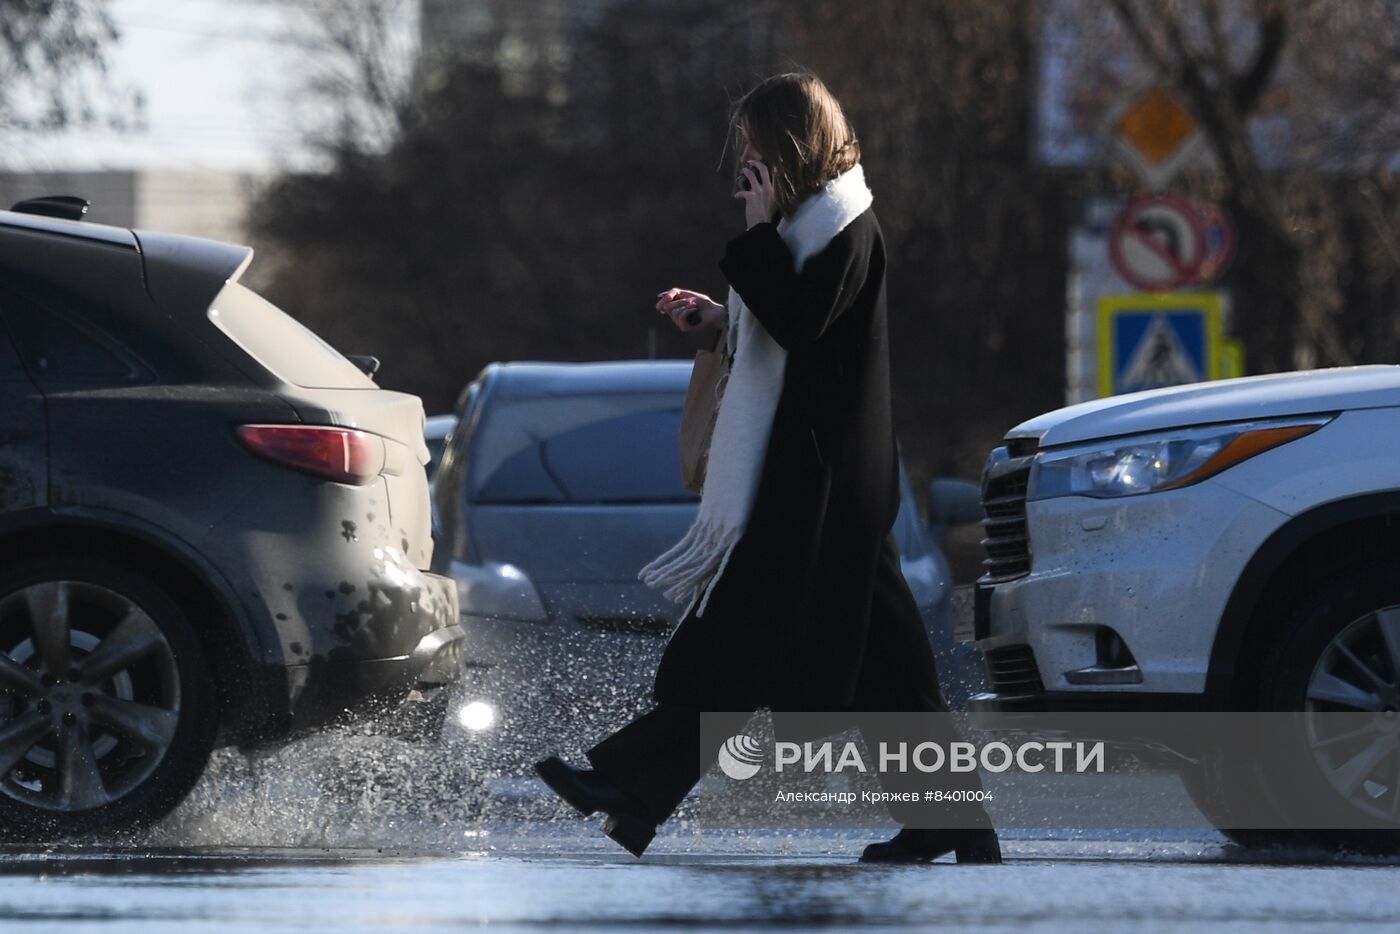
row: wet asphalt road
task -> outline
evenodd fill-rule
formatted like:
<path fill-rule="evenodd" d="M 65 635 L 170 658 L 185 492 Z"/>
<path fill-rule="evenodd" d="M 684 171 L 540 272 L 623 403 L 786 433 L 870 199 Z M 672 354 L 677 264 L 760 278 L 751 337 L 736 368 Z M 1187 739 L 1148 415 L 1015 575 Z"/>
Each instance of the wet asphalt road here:
<path fill-rule="evenodd" d="M 600 834 L 598 818 L 582 819 L 531 780 L 494 774 L 473 756 L 473 739 L 454 732 L 429 749 L 379 737 L 327 733 L 253 758 L 220 750 L 200 786 L 172 816 L 140 835 L 48 850 L 0 847 L 0 932 L 357 931 L 438 930 L 490 927 L 650 931 L 691 925 L 726 931 L 913 927 L 995 931 L 1170 930 L 1188 929 L 1326 931 L 1400 925 L 1400 887 L 1393 884 L 1399 860 L 1356 858 L 1320 862 L 1314 853 L 1276 853 L 1261 859 L 1204 830 L 1058 832 L 1005 830 L 1003 866 L 959 866 L 949 860 L 907 868 L 857 864 L 862 845 L 892 833 L 890 822 L 804 829 L 718 823 L 710 818 L 706 783 L 663 829 L 643 860 L 637 861 Z"/>
<path fill-rule="evenodd" d="M 250 931 L 379 931 L 548 926 L 645 931 L 693 925 L 728 931 L 911 927 L 990 931 L 1177 930 L 1207 925 L 1216 931 L 1345 930 L 1400 923 L 1400 894 L 1393 861 L 1359 859 L 1315 864 L 1282 854 L 1261 862 L 1207 834 L 1149 841 L 1102 834 L 1087 840 L 1052 840 L 1019 833 L 1006 839 L 1006 865 L 961 867 L 947 860 L 918 867 L 871 867 L 854 862 L 861 845 L 880 829 L 838 831 L 755 830 L 716 832 L 681 827 L 660 835 L 643 861 L 636 861 L 597 833 L 593 821 L 570 822 L 479 825 L 465 832 L 459 853 L 313 848 L 70 849 L 46 854 L 12 851 L 0 856 L 0 930 L 137 932 Z"/>

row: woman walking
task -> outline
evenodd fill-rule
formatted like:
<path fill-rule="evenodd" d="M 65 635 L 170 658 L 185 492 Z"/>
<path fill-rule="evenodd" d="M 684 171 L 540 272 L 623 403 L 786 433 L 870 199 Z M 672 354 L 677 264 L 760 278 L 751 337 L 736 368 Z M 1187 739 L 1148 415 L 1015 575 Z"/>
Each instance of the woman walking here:
<path fill-rule="evenodd" d="M 725 306 L 691 289 L 669 289 L 656 304 L 683 330 L 718 328 L 733 360 L 713 431 L 700 507 L 687 536 L 640 571 L 640 578 L 687 608 L 661 659 L 655 679 L 655 708 L 588 750 L 592 769 L 578 769 L 551 756 L 536 771 L 557 794 L 584 813 L 607 812 L 604 831 L 638 857 L 717 754 L 700 750 L 700 713 L 728 711 L 737 732 L 752 711 L 944 712 L 933 656 L 914 598 L 901 574 L 893 527 L 899 505 L 898 464 L 891 409 L 884 245 L 859 160 L 859 145 L 837 101 L 814 75 L 785 73 L 766 80 L 741 99 L 732 118 L 741 167 L 734 197 L 743 202 L 747 230 L 729 242 L 719 267 L 732 287 Z M 925 861 L 955 850 L 960 861 L 999 862 L 997 838 L 978 803 L 970 823 L 962 810 L 961 830 L 929 828 L 919 805 L 890 813 L 907 825 L 892 840 L 866 847 L 866 861 Z M 868 746 L 880 729 L 861 724 Z M 963 787 L 981 790 L 975 773 L 968 774 Z"/>

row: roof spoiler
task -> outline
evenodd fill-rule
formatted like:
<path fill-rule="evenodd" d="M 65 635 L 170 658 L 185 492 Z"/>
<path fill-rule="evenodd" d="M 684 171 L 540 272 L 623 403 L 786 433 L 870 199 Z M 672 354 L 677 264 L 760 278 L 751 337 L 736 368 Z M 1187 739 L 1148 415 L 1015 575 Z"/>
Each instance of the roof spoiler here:
<path fill-rule="evenodd" d="M 73 196 L 46 196 L 38 198 L 23 200 L 14 204 L 11 208 L 12 212 L 31 214 L 71 220 L 81 220 L 86 213 L 90 204 L 88 200 Z"/>

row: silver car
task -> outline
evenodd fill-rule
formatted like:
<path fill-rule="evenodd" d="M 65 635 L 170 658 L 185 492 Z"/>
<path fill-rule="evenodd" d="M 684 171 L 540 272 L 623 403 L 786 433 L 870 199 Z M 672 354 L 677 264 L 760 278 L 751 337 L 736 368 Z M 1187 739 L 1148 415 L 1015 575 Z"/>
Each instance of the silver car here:
<path fill-rule="evenodd" d="M 646 706 L 656 662 L 682 610 L 636 578 L 639 569 L 682 537 L 693 520 L 700 499 L 681 485 L 678 439 L 679 420 L 691 370 L 689 360 L 586 363 L 497 363 L 486 366 L 461 396 L 434 486 L 439 538 L 435 566 L 456 580 L 471 653 L 474 695 L 463 709 L 464 726 L 506 738 L 524 761 L 553 742 L 584 742 Z M 953 661 L 952 573 L 934 537 L 949 523 L 981 519 L 977 487 L 946 480 L 934 484 L 951 510 L 933 516 L 933 530 L 925 526 L 901 468 L 902 504 L 895 526 L 903 569 L 945 667 L 945 689 L 954 703 L 967 696 L 965 661 Z"/>

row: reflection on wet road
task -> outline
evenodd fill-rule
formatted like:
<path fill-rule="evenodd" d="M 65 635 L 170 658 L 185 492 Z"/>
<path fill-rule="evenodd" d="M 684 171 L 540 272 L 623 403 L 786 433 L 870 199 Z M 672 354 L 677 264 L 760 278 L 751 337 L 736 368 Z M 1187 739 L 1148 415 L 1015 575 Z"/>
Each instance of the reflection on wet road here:
<path fill-rule="evenodd" d="M 869 867 L 855 863 L 855 853 L 878 831 L 715 831 L 681 828 L 660 836 L 643 862 L 634 861 L 581 821 L 545 827 L 535 823 L 477 827 L 458 853 L 411 853 L 368 850 L 214 849 L 139 851 L 62 850 L 44 855 L 13 851 L 0 857 L 0 930 L 138 932 L 452 929 L 488 925 L 520 927 L 555 925 L 646 930 L 696 924 L 727 930 L 905 925 L 993 931 L 1074 930 L 1117 923 L 1143 932 L 1206 923 L 1219 930 L 1251 931 L 1278 926 L 1314 931 L 1400 921 L 1400 890 L 1393 885 L 1393 863 L 1361 860 L 1321 865 L 1251 860 L 1205 835 L 1150 843 L 1102 836 L 1087 840 L 1008 839 L 1005 866 Z"/>
<path fill-rule="evenodd" d="M 389 931 L 493 926 L 649 930 L 696 924 L 718 930 L 889 927 L 1075 932 L 1117 923 L 1140 932 L 1208 924 L 1227 932 L 1286 926 L 1310 932 L 1400 921 L 1400 891 L 1392 883 L 1399 860 L 1356 859 L 1319 864 L 1312 854 L 1249 855 L 1208 831 L 1005 832 L 1005 866 L 863 866 L 855 861 L 864 843 L 890 835 L 893 824 L 788 827 L 780 817 L 752 822 L 721 819 L 724 779 L 711 775 L 665 827 L 640 862 L 601 835 L 598 818 L 582 819 L 517 767 L 548 750 L 581 762 L 584 737 L 552 748 L 526 734 L 504 759 L 477 734 L 456 728 L 430 746 L 349 731 L 332 731 L 250 757 L 221 749 L 190 799 L 152 829 L 78 848 L 0 848 L 0 932 L 91 931 L 107 934 L 167 934 L 208 931 Z M 1137 789 L 1139 807 L 1174 786 L 1150 775 Z M 1114 802 L 1085 798 L 1084 807 L 1105 808 Z"/>

